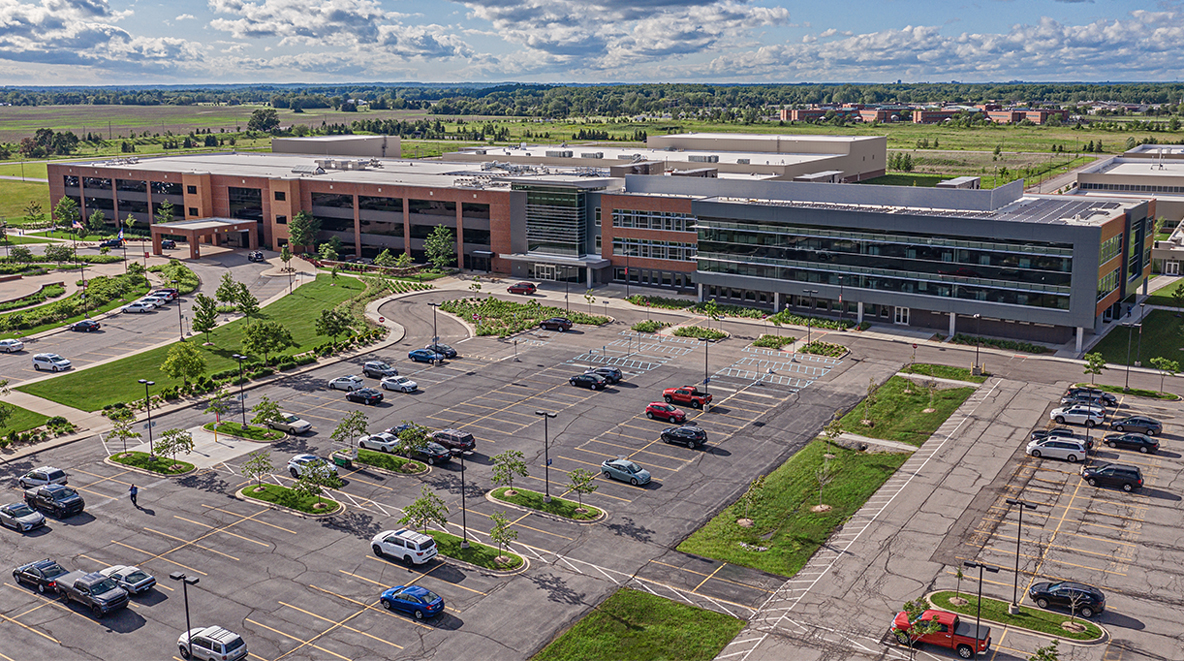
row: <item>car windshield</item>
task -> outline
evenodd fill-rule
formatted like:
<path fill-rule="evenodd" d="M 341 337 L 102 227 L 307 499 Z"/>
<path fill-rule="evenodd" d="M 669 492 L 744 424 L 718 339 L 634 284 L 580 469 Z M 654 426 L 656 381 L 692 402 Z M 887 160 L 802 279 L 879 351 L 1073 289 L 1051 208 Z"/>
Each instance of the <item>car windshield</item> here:
<path fill-rule="evenodd" d="M 390 369 L 390 366 L 388 364 L 381 362 L 373 363 L 373 367 L 377 369 L 386 370 Z"/>
<path fill-rule="evenodd" d="M 225 651 L 228 653 L 238 649 L 246 645 L 241 637 L 236 636 L 236 637 L 225 643 Z"/>
<path fill-rule="evenodd" d="M 110 578 L 105 578 L 104 580 L 94 585 L 92 589 L 92 594 L 101 594 L 118 588 L 117 582 Z"/>
<path fill-rule="evenodd" d="M 451 350 L 451 346 L 444 344 L 436 344 L 438 345 L 434 345 L 436 349 L 446 351 Z"/>
<path fill-rule="evenodd" d="M 639 471 L 640 467 L 635 464 L 631 462 L 624 462 L 618 465 L 624 470 L 631 473 L 635 473 Z"/>
<path fill-rule="evenodd" d="M 420 596 L 421 600 L 426 603 L 431 603 L 441 599 L 440 598 L 439 595 L 427 589 L 424 594 Z"/>
<path fill-rule="evenodd" d="M 429 442 L 426 446 L 427 450 L 432 453 L 439 454 L 447 452 L 446 448 L 439 444 L 434 442 Z"/>
<path fill-rule="evenodd" d="M 128 582 L 133 584 L 141 582 L 148 579 L 149 577 L 146 573 L 141 570 L 137 570 L 125 576 L 124 580 Z"/>
<path fill-rule="evenodd" d="M 33 514 L 33 510 L 24 503 L 10 506 L 8 510 L 11 515 L 15 517 L 24 517 Z"/>
<path fill-rule="evenodd" d="M 297 416 L 291 414 L 287 414 L 282 418 L 287 422 L 295 422 L 300 418 L 297 418 Z"/>
<path fill-rule="evenodd" d="M 72 489 L 68 488 L 64 488 L 55 494 L 55 498 L 60 500 L 61 499 L 72 497 L 77 495 L 77 492 Z"/>

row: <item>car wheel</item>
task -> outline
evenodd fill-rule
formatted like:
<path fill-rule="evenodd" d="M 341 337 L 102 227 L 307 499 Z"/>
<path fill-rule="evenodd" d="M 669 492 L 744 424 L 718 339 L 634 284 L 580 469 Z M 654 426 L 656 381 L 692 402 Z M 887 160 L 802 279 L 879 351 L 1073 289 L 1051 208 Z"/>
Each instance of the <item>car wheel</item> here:
<path fill-rule="evenodd" d="M 402 561 L 405 565 L 410 566 L 414 564 L 412 557 L 410 555 L 407 555 L 403 556 Z"/>
<path fill-rule="evenodd" d="M 1065 418 L 1062 416 L 1056 416 L 1055 421 L 1059 424 L 1065 424 Z"/>
<path fill-rule="evenodd" d="M 693 441 L 687 441 L 686 445 L 688 449 L 693 449 L 698 445 Z"/>
<path fill-rule="evenodd" d="M 1116 431 L 1123 432 L 1124 430 L 1124 426 L 1122 425 L 1117 425 L 1113 427 Z"/>
<path fill-rule="evenodd" d="M 603 472 L 602 470 L 602 475 L 606 478 L 610 478 L 612 477 L 610 472 L 606 470 L 604 470 Z"/>
<path fill-rule="evenodd" d="M 1077 459 L 1076 455 L 1071 454 L 1067 456 L 1067 461 L 1070 463 L 1076 463 Z"/>
<path fill-rule="evenodd" d="M 58 368 L 56 365 L 52 367 L 52 371 L 53 373 L 57 373 L 58 372 Z"/>
<path fill-rule="evenodd" d="M 383 558 L 384 554 L 380 546 L 376 544 L 372 545 L 373 552 L 376 557 Z"/>
<path fill-rule="evenodd" d="M 1149 451 L 1147 446 L 1141 446 L 1140 448 L 1140 452 L 1145 454 Z"/>
<path fill-rule="evenodd" d="M 957 653 L 961 658 L 965 659 L 969 659 L 973 657 L 973 649 L 968 645 L 962 645 L 957 646 Z"/>
<path fill-rule="evenodd" d="M 1035 458 L 1040 458 L 1041 454 L 1039 450 L 1032 450 L 1031 455 Z"/>
<path fill-rule="evenodd" d="M 385 599 L 382 599 L 381 602 L 382 607 L 387 610 L 391 610 L 393 606 L 392 607 L 392 602 L 389 601 Z"/>
<path fill-rule="evenodd" d="M 1092 428 L 1096 426 L 1095 422 L 1091 420 L 1086 420 L 1084 425 L 1088 428 Z"/>
<path fill-rule="evenodd" d="M 98 606 L 92 606 L 91 610 L 92 610 L 93 615 L 97 618 L 101 617 L 102 615 L 102 611 L 100 607 Z"/>
<path fill-rule="evenodd" d="M 1086 618 L 1092 618 L 1094 614 L 1091 608 L 1087 606 L 1080 609 L 1079 613 Z"/>
<path fill-rule="evenodd" d="M 41 371 L 40 368 L 40 366 L 38 364 L 34 363 L 34 367 L 35 371 Z"/>
<path fill-rule="evenodd" d="M 1112 441 L 1108 441 L 1107 440 L 1106 445 L 1111 448 L 1115 448 L 1116 446 L 1116 444 Z"/>
<path fill-rule="evenodd" d="M 431 457 L 429 457 L 425 462 L 429 465 L 435 465 L 435 459 Z"/>
<path fill-rule="evenodd" d="M 22 480 L 18 482 L 21 489 L 27 489 L 29 488 L 26 483 Z"/>
<path fill-rule="evenodd" d="M 897 641 L 901 644 L 908 645 L 910 644 L 909 637 L 907 633 L 903 631 L 897 631 L 895 635 Z"/>
<path fill-rule="evenodd" d="M 184 645 L 179 645 L 179 652 L 180 656 L 184 659 L 190 659 L 190 654 L 188 648 Z"/>
<path fill-rule="evenodd" d="M 290 473 L 293 478 L 298 478 L 299 476 L 297 470 L 291 467 L 290 472 Z"/>
<path fill-rule="evenodd" d="M 635 486 L 639 485 L 638 484 L 638 480 L 635 478 L 630 478 L 630 483 Z"/>
<path fill-rule="evenodd" d="M 693 401 L 695 402 L 692 402 L 692 406 L 697 409 L 701 409 L 703 405 L 702 402 L 697 401 Z"/>
<path fill-rule="evenodd" d="M 672 401 L 672 397 L 668 395 L 664 396 L 664 400 L 668 403 L 671 403 Z"/>
<path fill-rule="evenodd" d="M 650 419 L 654 419 L 654 416 L 652 412 L 646 412 L 646 416 Z"/>
<path fill-rule="evenodd" d="M 423 611 L 418 609 L 414 611 L 414 615 L 418 620 L 422 620 L 424 616 Z"/>
<path fill-rule="evenodd" d="M 1127 483 L 1122 486 L 1123 490 L 1127 492 L 1132 492 L 1133 488 L 1132 484 L 1128 483 Z"/>
<path fill-rule="evenodd" d="M 1045 610 L 1048 606 L 1048 599 L 1040 598 L 1036 600 L 1037 606 Z"/>
<path fill-rule="evenodd" d="M 1145 432 L 1147 436 L 1154 436 L 1156 432 L 1157 431 L 1149 429 Z"/>
<path fill-rule="evenodd" d="M 44 584 L 39 583 L 37 587 L 38 591 L 40 594 L 44 594 L 46 590 L 46 588 Z"/>
<path fill-rule="evenodd" d="M 1090 486 L 1097 486 L 1097 480 L 1093 478 L 1089 478 L 1087 481 Z"/>

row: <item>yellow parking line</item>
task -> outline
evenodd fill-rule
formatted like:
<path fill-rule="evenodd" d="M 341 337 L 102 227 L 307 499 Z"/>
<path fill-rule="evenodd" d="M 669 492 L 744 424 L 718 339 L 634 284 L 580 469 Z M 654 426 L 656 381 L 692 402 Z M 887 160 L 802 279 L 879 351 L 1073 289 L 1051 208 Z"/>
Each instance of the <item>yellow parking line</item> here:
<path fill-rule="evenodd" d="M 57 639 L 32 627 L 27 625 L 7 616 L 0 614 L 0 620 L 8 621 L 45 638 L 61 646 L 61 642 Z"/>
<path fill-rule="evenodd" d="M 704 573 L 655 560 L 651 560 L 651 563 L 661 565 L 700 576 L 704 576 L 711 578 L 715 573 L 719 571 L 718 569 L 709 574 Z M 772 593 L 776 590 L 771 590 L 725 578 L 716 578 L 717 581 L 721 581 L 767 593 Z"/>
<path fill-rule="evenodd" d="M 89 487 L 108 480 L 116 482 L 122 485 L 129 485 L 129 483 L 114 479 L 130 472 L 130 470 L 124 470 L 114 475 L 105 477 L 101 475 L 95 474 L 81 469 L 73 468 L 72 471 L 92 476 L 100 479 L 86 485 Z"/>
<path fill-rule="evenodd" d="M 148 555 L 153 556 L 142 562 L 147 562 L 158 559 L 172 563 L 185 569 L 199 574 L 203 576 L 208 576 L 208 574 L 201 571 L 160 555 L 155 555 L 150 552 L 114 540 L 110 540 L 115 544 Z"/>
<path fill-rule="evenodd" d="M 188 542 L 183 538 L 177 537 L 151 528 L 143 527 L 145 531 L 151 532 L 179 542 L 186 542 L 186 544 L 191 544 L 195 547 L 221 555 L 235 561 L 240 561 L 240 559 L 236 557 L 200 544 L 197 544 L 196 541 Z"/>
<path fill-rule="evenodd" d="M 606 497 L 623 502 L 632 503 L 633 499 L 624 498 L 597 491 L 596 496 Z M 544 481 L 544 478 L 531 475 L 526 477 L 537 481 Z M 567 474 L 570 472 L 559 469 L 554 469 L 562 473 Z M 565 494 L 571 492 L 565 492 Z"/>
<path fill-rule="evenodd" d="M 271 548 L 270 544 L 262 542 L 228 531 L 223 531 L 227 534 L 249 542 L 255 543 L 266 548 Z M 215 526 L 185 518 L 180 516 L 174 515 L 174 518 L 208 528 L 215 528 Z"/>
<path fill-rule="evenodd" d="M 276 525 L 260 520 L 252 519 L 252 522 L 259 523 L 280 530 L 287 532 L 294 535 L 298 534 L 296 531 Z M 236 516 L 243 516 L 235 512 L 218 507 L 203 504 L 200 506 Z"/>
<path fill-rule="evenodd" d="M 1107 558 L 1112 558 L 1115 554 L 1111 552 L 1105 553 L 1084 550 L 1072 546 L 1049 544 L 1050 547 L 1088 555 L 1094 555 Z M 993 536 L 997 539 L 1015 541 L 1017 537 L 997 534 Z M 1126 544 L 1129 546 L 1137 546 L 1132 544 Z M 1069 533 L 1063 533 L 1068 535 Z"/>
<path fill-rule="evenodd" d="M 300 643 L 300 645 L 276 658 L 276 661 L 307 645 L 321 651 L 346 661 L 353 661 L 353 660 L 331 651 L 311 643 L 327 631 L 308 641 L 304 641 L 297 637 L 278 630 L 251 619 L 252 618 L 243 618 L 246 622 L 260 627 Z"/>
<path fill-rule="evenodd" d="M 309 587 L 363 607 L 359 613 L 369 610 L 381 612 L 391 617 L 396 617 L 395 614 L 388 612 L 383 609 L 378 608 L 365 603 L 320 587 L 311 584 Z M 406 621 L 417 626 L 431 630 L 435 628 L 412 619 Z"/>
<path fill-rule="evenodd" d="M 342 628 L 357 633 L 377 641 L 382 642 L 402 650 L 404 647 L 355 628 L 342 624 L 336 625 Z M 333 623 L 337 623 L 330 619 L 279 600 L 279 604 L 323 621 Z"/>
<path fill-rule="evenodd" d="M 1063 534 L 1114 544 L 1128 546 L 1141 546 L 1138 544 L 1125 542 L 1109 539 L 1109 538 L 1087 535 L 1079 533 L 1073 533 L 1065 532 Z M 1014 523 L 1010 521 L 1001 521 L 1000 523 L 1008 525 L 1014 525 L 1018 526 L 1018 523 Z M 996 535 L 1002 538 L 1008 538 L 1014 540 L 1016 537 L 1007 537 L 1000 535 Z"/>
<path fill-rule="evenodd" d="M 691 590 L 692 592 L 696 592 L 701 586 L 709 580 L 717 573 L 723 569 L 728 563 L 724 562 L 709 575 L 703 578 L 704 579 Z"/>

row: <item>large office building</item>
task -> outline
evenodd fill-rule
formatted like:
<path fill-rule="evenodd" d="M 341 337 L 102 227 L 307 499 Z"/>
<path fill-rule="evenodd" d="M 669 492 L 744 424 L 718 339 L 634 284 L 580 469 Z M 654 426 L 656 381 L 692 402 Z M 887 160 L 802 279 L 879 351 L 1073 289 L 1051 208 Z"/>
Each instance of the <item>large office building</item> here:
<path fill-rule="evenodd" d="M 1146 199 L 1025 195 L 1020 181 L 994 190 L 938 189 L 771 180 L 748 176 L 677 176 L 668 170 L 511 163 L 494 153 L 487 160 L 462 162 L 329 158 L 304 155 L 223 153 L 49 165 L 52 201 L 71 196 L 87 215 L 101 209 L 108 218 L 134 217 L 148 224 L 164 203 L 172 204 L 180 220 L 219 218 L 231 245 L 280 247 L 288 241 L 287 223 L 302 210 L 320 219 L 322 241 L 337 236 L 354 256 L 372 257 L 386 249 L 422 258 L 424 240 L 439 224 L 454 230 L 458 266 L 524 278 L 567 281 L 584 287 L 620 282 L 772 310 L 791 308 L 861 320 L 928 328 L 945 333 L 974 332 L 1058 343 L 1081 339 L 1121 312 L 1121 303 L 1141 288 L 1150 272 L 1152 202 Z"/>

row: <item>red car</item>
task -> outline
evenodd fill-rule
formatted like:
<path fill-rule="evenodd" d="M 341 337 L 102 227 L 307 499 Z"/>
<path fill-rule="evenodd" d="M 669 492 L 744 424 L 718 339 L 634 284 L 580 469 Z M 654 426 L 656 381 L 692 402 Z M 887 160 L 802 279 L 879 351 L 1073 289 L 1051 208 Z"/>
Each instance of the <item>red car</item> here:
<path fill-rule="evenodd" d="M 668 403 L 660 402 L 651 402 L 646 408 L 645 412 L 647 417 L 651 419 L 660 419 L 675 423 L 683 423 L 686 419 L 686 414 L 681 410 Z"/>
<path fill-rule="evenodd" d="M 508 293 L 530 295 L 534 293 L 537 289 L 535 284 L 528 282 L 519 282 L 507 288 Z"/>

